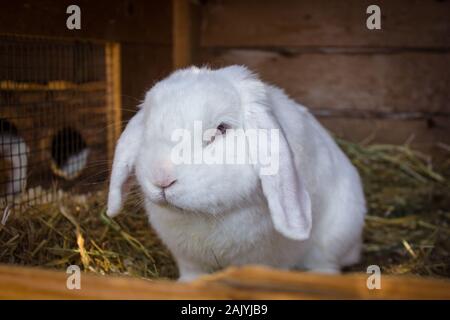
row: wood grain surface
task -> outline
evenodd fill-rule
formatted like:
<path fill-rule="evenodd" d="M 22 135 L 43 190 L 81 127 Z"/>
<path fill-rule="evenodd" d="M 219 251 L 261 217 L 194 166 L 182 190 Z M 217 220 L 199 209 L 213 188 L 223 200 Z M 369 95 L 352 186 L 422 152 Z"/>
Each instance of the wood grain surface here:
<path fill-rule="evenodd" d="M 381 290 L 368 290 L 366 284 L 368 274 L 325 275 L 312 273 L 280 271 L 257 266 L 230 268 L 222 272 L 207 276 L 190 283 L 184 283 L 169 281 L 155 281 L 132 278 L 112 276 L 101 276 L 81 273 L 81 290 L 70 290 L 66 289 L 67 274 L 63 272 L 3 265 L 0 268 L 0 299 L 450 299 L 450 282 L 446 280 L 441 280 L 402 276 L 381 276 Z"/>
<path fill-rule="evenodd" d="M 214 0 L 206 2 L 202 12 L 203 22 L 202 46 L 253 47 L 275 46 L 280 47 L 315 46 L 351 47 L 405 47 L 414 48 L 418 47 L 437 48 L 450 47 L 450 22 L 449 18 L 450 2 L 444 1 L 380 0 L 375 2 L 370 0 L 320 0 L 310 1 L 288 0 L 267 1 L 251 0 Z M 382 30 L 373 31 L 366 29 L 366 8 L 372 4 L 377 4 L 381 9 Z"/>

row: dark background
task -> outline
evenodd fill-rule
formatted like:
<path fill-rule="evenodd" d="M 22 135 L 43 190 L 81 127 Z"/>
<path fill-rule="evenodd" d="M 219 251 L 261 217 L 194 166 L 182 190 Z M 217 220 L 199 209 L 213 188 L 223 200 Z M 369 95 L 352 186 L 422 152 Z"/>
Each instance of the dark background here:
<path fill-rule="evenodd" d="M 261 74 L 264 80 L 282 87 L 293 97 L 310 108 L 326 126 L 339 136 L 356 141 L 369 141 L 401 144 L 413 137 L 413 145 L 433 152 L 450 142 L 450 1 L 397 0 L 371 1 L 357 0 L 335 1 L 270 0 L 146 1 L 142 0 L 54 1 L 2 1 L 0 13 L 0 33 L 25 34 L 118 41 L 121 45 L 122 102 L 125 120 L 129 118 L 139 101 L 154 82 L 164 77 L 175 68 L 193 63 L 220 66 L 236 63 L 244 64 Z M 382 14 L 382 30 L 368 30 L 366 26 L 366 7 L 371 4 L 380 5 Z M 67 30 L 66 25 L 66 7 L 74 3 L 81 7 L 81 30 Z"/>

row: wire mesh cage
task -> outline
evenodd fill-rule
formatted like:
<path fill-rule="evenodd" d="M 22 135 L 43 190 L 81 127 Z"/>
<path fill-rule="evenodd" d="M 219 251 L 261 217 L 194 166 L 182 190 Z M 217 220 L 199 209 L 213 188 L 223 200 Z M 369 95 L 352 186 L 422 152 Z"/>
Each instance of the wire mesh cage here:
<path fill-rule="evenodd" d="M 86 191 L 106 178 L 115 140 L 120 131 L 119 44 L 93 41 L 56 39 L 22 36 L 0 35 L 0 206 L 1 210 L 22 208 L 30 205 L 52 201 L 60 190 Z"/>

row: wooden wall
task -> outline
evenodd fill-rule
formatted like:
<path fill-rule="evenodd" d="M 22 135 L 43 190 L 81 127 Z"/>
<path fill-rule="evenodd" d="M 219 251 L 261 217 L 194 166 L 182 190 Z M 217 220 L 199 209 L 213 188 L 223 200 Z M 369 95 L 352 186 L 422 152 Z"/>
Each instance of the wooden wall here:
<path fill-rule="evenodd" d="M 246 65 L 260 73 L 263 79 L 284 88 L 292 97 L 311 108 L 324 124 L 340 136 L 358 141 L 369 138 L 379 142 L 402 143 L 412 136 L 417 146 L 429 147 L 439 142 L 450 143 L 450 89 L 450 1 L 427 0 L 378 0 L 382 13 L 382 30 L 370 31 L 365 27 L 367 6 L 373 2 L 365 0 L 205 0 L 201 1 L 181 0 L 120 0 L 76 1 L 82 11 L 82 30 L 70 31 L 65 26 L 67 15 L 65 11 L 71 0 L 52 1 L 48 0 L 22 1 L 5 1 L 0 11 L 0 33 L 28 34 L 99 39 L 121 42 L 122 48 L 122 101 L 125 121 L 131 116 L 144 93 L 153 83 L 168 74 L 178 62 L 176 52 L 183 52 L 183 46 L 177 47 L 177 41 L 186 42 L 186 37 L 197 43 L 186 44 L 189 51 L 181 59 L 191 55 L 194 62 L 220 66 L 236 63 Z M 188 2 L 197 9 L 190 13 L 191 22 L 181 13 L 181 25 L 175 22 L 177 3 Z"/>
<path fill-rule="evenodd" d="M 381 0 L 376 2 L 382 9 L 382 29 L 373 31 L 366 29 L 366 8 L 374 1 L 356 0 L 317 0 L 313 1 L 301 0 L 210 0 L 200 7 L 202 17 L 199 62 L 217 66 L 232 64 L 244 64 L 259 73 L 264 80 L 282 87 L 294 98 L 311 108 L 324 124 L 338 135 L 358 141 L 368 138 L 379 142 L 402 143 L 413 136 L 415 145 L 427 148 L 439 142 L 450 143 L 450 1 Z"/>
<path fill-rule="evenodd" d="M 0 33 L 25 34 L 58 37 L 69 37 L 116 41 L 121 43 L 122 102 L 125 121 L 133 114 L 136 107 L 146 90 L 156 81 L 168 74 L 172 68 L 172 8 L 170 0 L 98 0 L 94 1 L 84 0 L 75 1 L 67 0 L 42 0 L 26 1 L 19 0 L 15 1 L 2 1 L 0 13 Z M 66 20 L 68 16 L 65 9 L 72 4 L 77 4 L 81 9 L 81 30 L 67 30 L 66 25 Z"/>

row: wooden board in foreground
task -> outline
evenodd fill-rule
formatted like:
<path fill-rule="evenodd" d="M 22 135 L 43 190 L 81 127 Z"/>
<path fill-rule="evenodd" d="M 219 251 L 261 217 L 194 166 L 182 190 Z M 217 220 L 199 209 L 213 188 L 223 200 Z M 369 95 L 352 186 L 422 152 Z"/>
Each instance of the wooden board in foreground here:
<path fill-rule="evenodd" d="M 67 274 L 63 272 L 45 270 L 34 268 L 15 267 L 3 265 L 0 269 L 0 299 L 450 299 L 450 281 L 401 276 L 381 276 L 381 290 L 368 290 L 366 286 L 367 274 L 327 275 L 299 272 L 288 272 L 253 266 L 238 268 L 230 268 L 226 270 L 190 283 L 183 283 L 168 281 L 154 281 L 124 277 L 102 276 L 81 273 L 81 290 L 68 290 L 66 286 Z"/>

